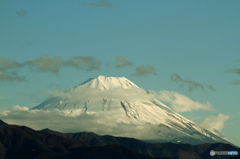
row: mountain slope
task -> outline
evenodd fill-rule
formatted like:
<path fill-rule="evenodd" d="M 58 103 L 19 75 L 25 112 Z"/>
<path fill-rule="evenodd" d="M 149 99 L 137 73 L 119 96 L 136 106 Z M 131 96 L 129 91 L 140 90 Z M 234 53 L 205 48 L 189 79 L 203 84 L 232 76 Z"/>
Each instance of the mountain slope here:
<path fill-rule="evenodd" d="M 118 117 L 118 123 L 132 123 L 138 125 L 147 126 L 146 123 L 152 128 L 148 131 L 154 133 L 154 135 L 145 135 L 145 140 L 150 138 L 153 140 L 177 142 L 196 144 L 206 143 L 207 142 L 212 143 L 216 142 L 231 143 L 226 140 L 207 130 L 199 126 L 175 112 L 155 98 L 154 94 L 139 87 L 124 77 L 110 77 L 98 76 L 98 77 L 90 79 L 75 87 L 67 91 L 58 93 L 53 95 L 33 109 L 50 110 L 60 110 L 68 115 L 77 116 L 83 114 L 101 114 L 105 112 L 114 112 L 114 116 Z M 111 120 L 112 116 L 106 113 L 102 115 L 109 115 L 109 120 Z M 129 118 L 123 120 L 123 116 Z M 106 120 L 106 126 L 111 127 L 111 126 L 107 124 Z M 155 124 L 155 127 L 151 126 Z M 98 122 L 96 118 L 96 123 Z"/>

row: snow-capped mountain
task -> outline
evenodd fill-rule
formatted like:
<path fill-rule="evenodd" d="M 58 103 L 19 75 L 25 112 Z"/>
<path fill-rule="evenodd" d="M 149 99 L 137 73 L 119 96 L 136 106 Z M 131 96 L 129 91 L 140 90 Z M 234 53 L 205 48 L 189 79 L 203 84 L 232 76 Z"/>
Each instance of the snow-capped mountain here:
<path fill-rule="evenodd" d="M 138 88 L 140 88 L 139 87 L 129 80 L 124 77 L 111 77 L 99 76 L 96 78 L 91 78 L 86 81 L 78 86 L 77 87 L 78 89 L 83 88 L 92 88 L 104 90 L 115 89 L 116 87 L 120 87 L 125 89 L 129 89 L 133 87 Z"/>
<path fill-rule="evenodd" d="M 155 98 L 154 94 L 139 87 L 129 80 L 123 77 L 110 77 L 98 76 L 98 77 L 89 79 L 83 83 L 65 92 L 56 92 L 45 101 L 31 109 L 52 110 L 56 109 L 66 113 L 72 114 L 76 116 L 84 114 L 93 114 L 106 112 L 110 111 L 115 112 L 115 116 L 119 116 L 119 121 L 115 122 L 123 122 L 121 119 L 124 114 L 130 122 L 135 123 L 147 123 L 155 128 L 148 131 L 155 131 L 156 136 L 154 140 L 162 141 L 181 142 L 195 144 L 210 142 L 211 143 L 218 142 L 229 143 L 228 141 L 217 135 L 201 127 L 177 113 L 165 105 L 156 98 Z M 109 120 L 112 120 L 110 115 Z M 78 122 L 84 122 L 83 120 Z"/>

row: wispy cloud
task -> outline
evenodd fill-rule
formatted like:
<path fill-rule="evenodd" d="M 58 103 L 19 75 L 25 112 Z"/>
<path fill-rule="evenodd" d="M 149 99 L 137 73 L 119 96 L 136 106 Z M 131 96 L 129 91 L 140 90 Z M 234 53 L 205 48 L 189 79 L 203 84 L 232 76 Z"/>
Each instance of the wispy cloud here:
<path fill-rule="evenodd" d="M 32 93 L 31 93 L 17 92 L 16 94 L 20 96 L 27 96 L 33 101 L 39 103 L 40 101 L 40 100 L 37 95 L 36 95 Z"/>
<path fill-rule="evenodd" d="M 51 88 L 60 89 L 61 87 L 61 85 L 55 83 L 51 83 L 46 87 Z"/>
<path fill-rule="evenodd" d="M 159 100 L 165 102 L 169 103 L 174 110 L 178 112 L 187 112 L 195 110 L 205 110 L 212 111 L 213 109 L 212 105 L 208 102 L 204 103 L 202 103 L 198 101 L 194 101 L 188 97 L 173 91 L 163 91 L 159 92 L 159 97 L 158 95 Z"/>
<path fill-rule="evenodd" d="M 1 58 L 0 59 L 0 70 L 5 70 L 15 68 L 23 66 L 19 63 L 15 61 L 5 60 L 7 59 Z"/>
<path fill-rule="evenodd" d="M 147 65 L 143 65 L 139 66 L 136 68 L 134 73 L 130 75 L 133 76 L 137 76 L 135 77 L 150 75 L 148 74 L 156 75 L 157 74 L 155 68 L 151 67 L 153 66 Z"/>
<path fill-rule="evenodd" d="M 118 100 L 130 100 L 132 101 L 139 100 L 139 98 L 143 100 L 149 100 L 155 97 L 155 94 L 151 94 L 140 88 L 135 88 L 135 87 L 127 89 L 128 93 L 126 95 L 126 89 L 120 87 L 113 89 L 108 89 L 104 91 L 103 91 L 100 89 L 83 88 L 72 91 L 66 92 L 54 90 L 47 90 L 43 92 L 51 95 L 49 99 L 55 98 L 60 99 L 66 99 L 70 101 L 74 101 L 81 100 L 81 101 L 88 100 L 94 101 L 95 100 L 109 99 Z M 81 96 L 78 95 L 81 94 Z"/>
<path fill-rule="evenodd" d="M 176 74 L 172 74 L 170 77 L 171 81 L 180 84 L 181 87 L 186 86 L 189 92 L 190 91 L 194 91 L 194 90 L 199 88 L 203 90 L 207 89 L 211 91 L 215 91 L 215 89 L 212 85 L 202 84 L 191 79 L 187 78 L 183 79 L 180 75 Z"/>
<path fill-rule="evenodd" d="M 235 80 L 231 81 L 231 84 L 236 85 L 240 85 L 240 80 Z"/>
<path fill-rule="evenodd" d="M 219 114 L 216 116 L 210 116 L 208 117 L 201 123 L 199 125 L 213 132 L 218 135 L 222 136 L 222 137 L 224 136 L 220 133 L 223 128 L 224 128 L 225 124 L 225 123 L 230 117 L 229 115 Z"/>
<path fill-rule="evenodd" d="M 20 46 L 23 48 L 29 47 L 34 45 L 34 43 L 30 42 L 26 42 Z"/>
<path fill-rule="evenodd" d="M 239 68 L 235 68 L 233 69 L 229 69 L 224 72 L 229 73 L 233 73 L 239 75 L 240 75 L 240 69 Z"/>
<path fill-rule="evenodd" d="M 15 61 L 10 61 L 3 58 L 0 58 L 0 81 L 26 81 L 25 77 L 20 77 L 15 70 L 11 70 L 14 69 L 18 68 L 22 66 L 21 64 Z"/>
<path fill-rule="evenodd" d="M 132 66 L 133 64 L 133 63 L 128 61 L 122 56 L 116 56 L 117 63 L 116 68 L 123 68 L 128 66 Z"/>
<path fill-rule="evenodd" d="M 64 65 L 65 61 L 60 57 L 51 58 L 48 56 L 43 56 L 43 57 L 29 61 L 24 62 L 24 64 L 29 66 L 30 68 L 30 69 L 39 71 L 55 73 L 56 75 L 59 71 L 59 68 Z"/>
<path fill-rule="evenodd" d="M 28 14 L 27 10 L 23 9 L 20 10 L 22 11 L 18 11 L 15 13 L 19 16 L 23 17 L 27 17 L 28 15 Z"/>
<path fill-rule="evenodd" d="M 71 59 L 66 61 L 64 64 L 66 66 L 74 67 L 75 68 L 88 71 L 99 70 L 101 65 L 101 62 L 92 57 L 79 56 L 77 57 L 71 58 Z"/>
<path fill-rule="evenodd" d="M 240 75 L 240 68 L 235 68 L 231 69 L 227 69 L 225 72 L 226 73 L 230 73 L 238 75 Z M 233 85 L 239 85 L 240 84 L 240 80 L 234 79 L 236 80 L 232 80 L 231 83 Z M 237 61 L 240 62 L 240 60 Z"/>
<path fill-rule="evenodd" d="M 113 5 L 106 0 L 100 0 L 100 1 L 96 3 L 96 2 L 87 3 L 83 2 L 79 4 L 81 5 L 89 6 L 98 7 L 113 7 Z"/>
<path fill-rule="evenodd" d="M 26 81 L 26 78 L 24 77 L 19 76 L 15 71 L 11 72 L 8 72 L 0 71 L 0 81 L 10 81 L 8 82 L 13 81 L 20 81 L 18 82 Z"/>
<path fill-rule="evenodd" d="M 77 69 L 89 71 L 98 70 L 100 69 L 100 65 L 101 63 L 99 61 L 92 57 L 88 57 L 80 56 L 72 58 L 68 60 L 65 60 L 60 57 L 51 58 L 48 56 L 43 56 L 43 57 L 29 61 L 24 62 L 25 65 L 27 65 L 33 70 L 41 71 L 46 72 L 50 72 L 56 74 L 58 74 L 60 68 L 63 67 L 72 67 Z"/>

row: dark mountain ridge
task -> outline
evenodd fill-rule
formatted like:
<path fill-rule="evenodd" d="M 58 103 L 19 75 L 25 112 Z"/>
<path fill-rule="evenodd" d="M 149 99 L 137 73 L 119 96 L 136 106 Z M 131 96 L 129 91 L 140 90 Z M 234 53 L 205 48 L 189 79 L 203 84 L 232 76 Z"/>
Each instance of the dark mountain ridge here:
<path fill-rule="evenodd" d="M 0 125 L 7 125 L 7 123 L 6 123 L 0 119 Z"/>
<path fill-rule="evenodd" d="M 49 129 L 44 129 L 39 132 L 25 126 L 9 125 L 6 124 L 0 125 L 0 159 L 14 159 L 16 158 L 21 159 L 32 158 L 34 154 L 36 159 L 75 159 L 79 158 L 84 159 L 104 159 L 108 158 L 121 159 L 151 159 L 155 158 L 164 159 L 215 159 L 239 158 L 239 156 L 210 156 L 210 150 L 221 151 L 236 151 L 240 152 L 240 148 L 238 148 L 228 144 L 218 143 L 212 144 L 208 143 L 199 145 L 164 143 L 148 143 L 132 138 L 120 137 L 116 137 L 108 135 L 101 136 L 94 133 L 83 132 L 79 133 L 64 133 L 53 131 Z"/>
<path fill-rule="evenodd" d="M 134 151 L 140 153 L 150 156 L 163 157 L 168 157 L 176 159 L 205 159 L 218 158 L 225 159 L 230 157 L 232 156 L 213 156 L 215 157 L 210 156 L 210 152 L 211 150 L 220 151 L 236 151 L 240 152 L 240 148 L 239 147 L 235 147 L 229 144 L 221 143 L 208 143 L 197 145 L 184 144 L 164 143 L 149 143 L 139 140 L 132 138 L 120 137 L 116 137 L 108 135 L 101 136 L 91 132 L 69 133 L 62 133 L 50 130 L 51 129 L 43 129 L 42 132 L 45 132 L 66 137 L 69 138 L 82 140 L 90 146 L 105 146 L 110 144 L 114 144 L 119 145 Z"/>
<path fill-rule="evenodd" d="M 33 158 L 33 154 L 35 159 L 64 159 L 62 158 L 73 159 L 79 158 L 84 159 L 99 159 L 114 158 L 121 159 L 119 158 L 128 159 L 152 159 L 152 157 L 139 153 L 135 152 L 124 147 L 118 145 L 114 145 L 98 146 L 91 147 L 84 142 L 77 139 L 73 139 L 49 133 L 36 131 L 32 129 L 25 126 L 9 125 L 0 125 L 0 159 L 22 159 Z"/>

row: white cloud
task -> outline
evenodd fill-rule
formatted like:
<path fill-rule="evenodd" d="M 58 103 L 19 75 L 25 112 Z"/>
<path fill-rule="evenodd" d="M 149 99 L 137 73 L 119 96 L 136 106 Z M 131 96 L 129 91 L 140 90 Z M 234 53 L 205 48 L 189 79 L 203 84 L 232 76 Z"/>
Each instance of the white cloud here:
<path fill-rule="evenodd" d="M 9 124 L 24 125 L 32 128 L 36 130 L 40 130 L 45 128 L 49 128 L 56 131 L 65 132 L 80 132 L 84 131 L 96 133 L 100 135 L 104 135 L 108 134 L 110 135 L 119 136 L 132 137 L 140 139 L 152 140 L 166 137 L 170 133 L 168 129 L 164 127 L 160 129 L 159 126 L 145 123 L 135 120 L 131 120 L 123 113 L 119 113 L 119 111 L 107 111 L 99 113 L 87 114 L 83 114 L 76 116 L 77 115 L 57 110 L 48 111 L 50 110 L 32 110 L 26 107 L 22 107 L 18 105 L 8 110 L 2 111 L 1 110 L 0 115 L 2 120 Z M 167 138 L 171 139 L 171 135 Z"/>
<path fill-rule="evenodd" d="M 219 114 L 216 116 L 210 116 L 208 117 L 201 123 L 199 125 L 211 131 L 216 132 L 216 131 L 220 132 L 224 127 L 225 123 L 230 117 L 229 115 Z"/>
<path fill-rule="evenodd" d="M 194 101 L 192 100 L 188 97 L 173 91 L 162 91 L 160 92 L 158 97 L 161 101 L 169 103 L 174 110 L 178 112 L 186 112 L 194 110 L 213 110 L 213 109 L 212 105 L 208 102 L 204 103 L 202 103 L 198 101 Z"/>
<path fill-rule="evenodd" d="M 210 103 L 208 102 L 202 103 L 204 102 L 195 101 L 186 96 L 183 95 L 173 91 L 162 91 L 158 93 L 153 91 L 147 91 L 143 89 L 139 88 L 132 88 L 128 89 L 126 94 L 126 89 L 120 87 L 115 89 L 111 89 L 103 91 L 99 89 L 84 88 L 78 89 L 70 89 L 69 91 L 63 92 L 64 91 L 49 90 L 45 91 L 46 94 L 50 94 L 49 100 L 55 98 L 58 102 L 61 98 L 62 99 L 66 101 L 77 101 L 79 100 L 86 101 L 88 100 L 93 101 L 101 99 L 124 100 L 128 100 L 135 101 L 144 100 L 157 99 L 163 102 L 166 102 L 174 111 L 179 112 L 187 112 L 195 110 L 202 110 L 213 111 L 214 109 Z"/>

